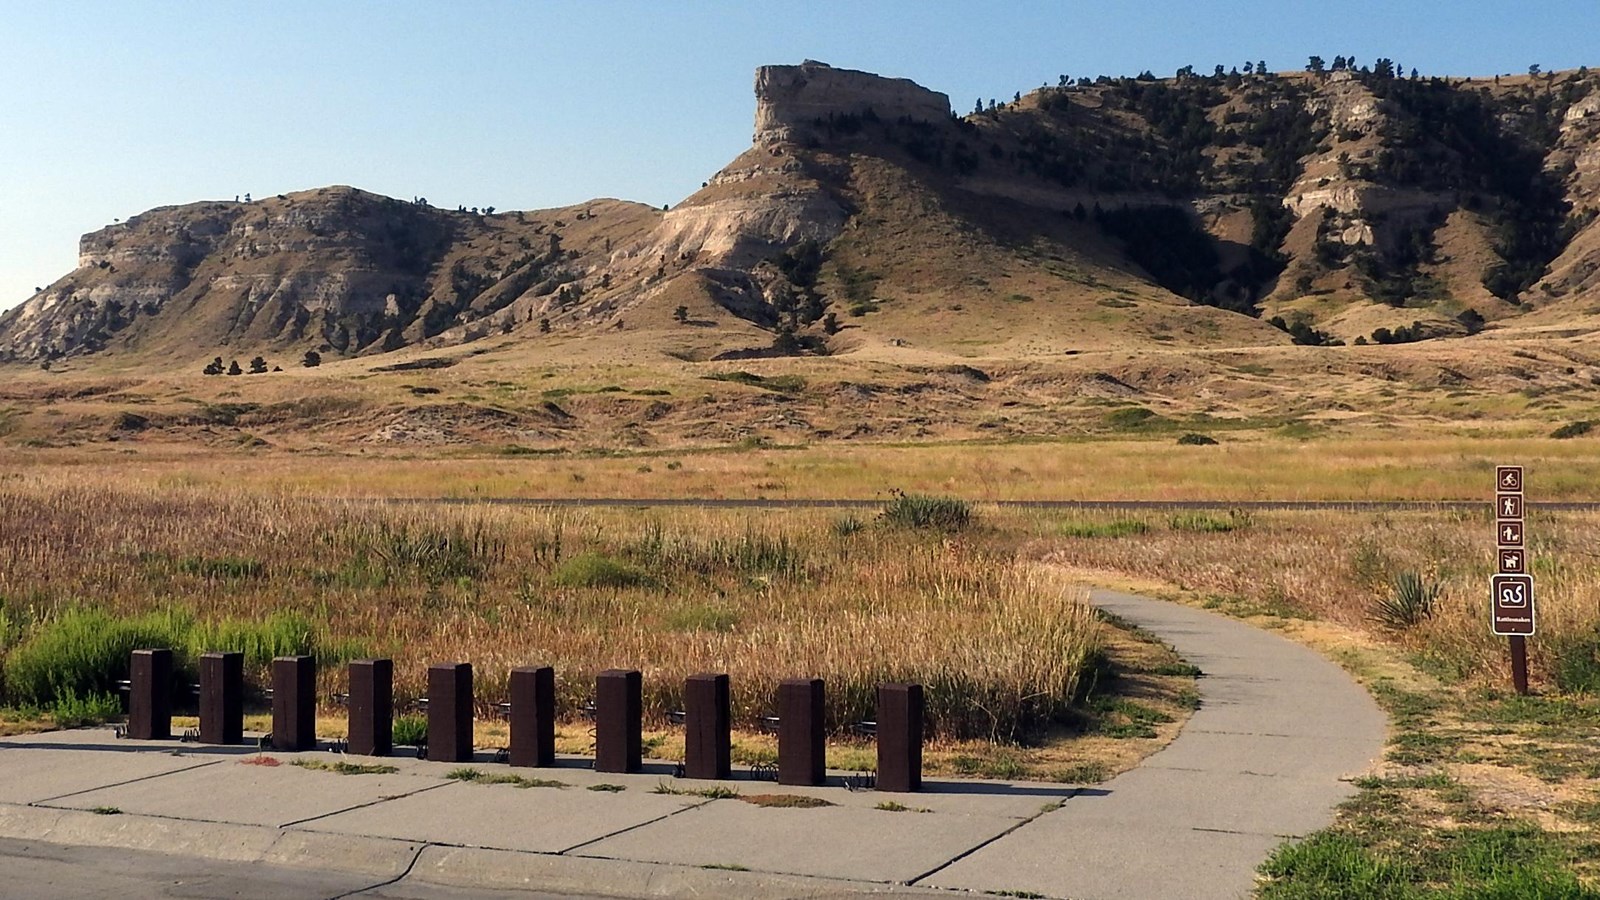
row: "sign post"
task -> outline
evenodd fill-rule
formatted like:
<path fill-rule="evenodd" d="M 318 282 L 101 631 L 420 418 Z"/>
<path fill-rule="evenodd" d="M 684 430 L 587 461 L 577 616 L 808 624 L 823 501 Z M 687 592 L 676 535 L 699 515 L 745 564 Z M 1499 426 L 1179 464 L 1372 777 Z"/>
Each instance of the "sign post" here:
<path fill-rule="evenodd" d="M 1528 694 L 1526 638 L 1535 633 L 1534 579 L 1528 572 L 1525 529 L 1524 472 L 1522 466 L 1500 466 L 1496 468 L 1495 513 L 1497 572 L 1491 579 L 1491 621 L 1493 634 L 1508 636 L 1514 689 L 1521 695 Z"/>

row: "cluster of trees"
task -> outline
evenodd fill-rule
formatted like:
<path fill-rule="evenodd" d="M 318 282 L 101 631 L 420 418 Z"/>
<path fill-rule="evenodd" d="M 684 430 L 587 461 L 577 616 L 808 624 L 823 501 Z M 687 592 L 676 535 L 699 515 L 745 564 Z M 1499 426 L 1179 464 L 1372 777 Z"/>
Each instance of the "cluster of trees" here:
<path fill-rule="evenodd" d="M 263 356 L 257 355 L 250 360 L 247 369 L 241 367 L 238 360 L 234 359 L 224 366 L 222 357 L 216 357 L 202 369 L 203 375 L 223 375 L 236 376 L 244 374 L 263 374 L 269 371 L 269 365 Z M 320 366 L 322 359 L 321 354 L 315 350 L 307 350 L 302 359 L 302 366 L 307 367 Z M 281 366 L 274 365 L 270 367 L 271 372 L 282 372 Z"/>
<path fill-rule="evenodd" d="M 1268 320 L 1269 324 L 1290 334 L 1293 343 L 1297 345 L 1314 346 L 1342 346 L 1344 342 L 1312 326 L 1303 318 L 1295 317 L 1288 321 L 1280 316 L 1275 316 Z"/>
<path fill-rule="evenodd" d="M 237 359 L 232 360 L 225 368 L 221 356 L 215 358 L 202 369 L 204 375 L 224 375 L 235 376 L 247 373 L 241 368 Z M 264 358 L 258 355 L 250 360 L 247 374 L 263 374 L 269 371 L 268 364 Z M 282 371 L 281 367 L 274 366 L 270 371 Z"/>

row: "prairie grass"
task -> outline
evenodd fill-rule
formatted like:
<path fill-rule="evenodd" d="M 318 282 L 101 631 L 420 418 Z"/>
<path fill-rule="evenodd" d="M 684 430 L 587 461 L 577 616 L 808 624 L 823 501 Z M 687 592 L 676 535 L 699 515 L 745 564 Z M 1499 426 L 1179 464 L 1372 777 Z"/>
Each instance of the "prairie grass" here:
<path fill-rule="evenodd" d="M 1600 480 L 1600 456 L 1586 440 L 1484 436 L 1458 425 L 1449 433 L 1366 434 L 1294 442 L 1238 432 L 1220 446 L 1178 446 L 1165 432 L 1142 438 L 940 444 L 829 444 L 789 449 L 682 448 L 613 450 L 508 458 L 493 449 L 416 457 L 292 453 L 199 455 L 183 448 L 141 447 L 136 468 L 101 452 L 0 446 L 0 470 L 20 481 L 64 487 L 87 484 L 303 493 L 323 497 L 372 498 L 435 497 L 665 497 L 744 498 L 771 495 L 770 483 L 783 483 L 786 497 L 887 499 L 889 489 L 981 501 L 1012 499 L 1206 500 L 1220 504 L 1249 500 L 1480 500 L 1498 462 L 1518 461 L 1530 470 L 1530 500 L 1593 499 Z M 639 464 L 660 459 L 675 463 L 639 473 Z"/>
<path fill-rule="evenodd" d="M 1024 742 L 1069 719 L 1081 696 L 1080 679 L 1099 649 L 1101 625 L 1089 612 L 1081 590 L 1048 568 L 1017 557 L 1017 534 L 970 526 L 966 532 L 868 527 L 841 535 L 823 510 L 778 515 L 696 511 L 566 510 L 385 505 L 183 488 L 121 488 L 109 483 L 27 484 L 0 482 L 0 595 L 7 620 L 6 691 L 13 700 L 43 704 L 71 689 L 79 696 L 105 692 L 126 670 L 128 653 L 137 646 L 172 646 L 184 660 L 206 649 L 244 649 L 257 675 L 274 654 L 317 652 L 324 695 L 343 689 L 343 658 L 374 653 L 395 658 L 397 701 L 421 696 L 428 663 L 471 661 L 482 711 L 504 697 L 510 668 L 536 663 L 556 666 L 560 711 L 573 718 L 592 697 L 594 675 L 610 667 L 636 667 L 644 671 L 646 717 L 657 725 L 682 704 L 683 678 L 704 670 L 730 673 L 736 723 L 751 730 L 774 709 L 777 681 L 800 676 L 826 678 L 829 730 L 843 735 L 855 721 L 874 718 L 875 686 L 890 680 L 925 684 L 931 738 Z"/>
<path fill-rule="evenodd" d="M 1494 526 L 1487 501 L 1481 511 L 1450 510 L 1369 513 L 1331 510 L 1267 512 L 1233 520 L 1229 529 L 1197 528 L 1177 524 L 1111 540 L 1053 540 L 1034 544 L 1035 556 L 1079 572 L 1081 580 L 1115 577 L 1146 585 L 1166 585 L 1202 598 L 1206 606 L 1240 614 L 1320 619 L 1368 633 L 1426 661 L 1430 670 L 1452 682 L 1499 683 L 1507 676 L 1506 641 L 1490 634 L 1487 608 L 1489 579 L 1495 568 Z M 1600 690 L 1600 554 L 1600 514 L 1534 511 L 1528 521 L 1530 570 L 1537 578 L 1538 635 L 1527 643 L 1535 679 L 1563 690 Z M 1111 527 L 1118 520 L 1114 514 L 1072 513 L 1073 528 Z M 1038 531 L 1060 534 L 1062 517 L 1038 512 Z"/>

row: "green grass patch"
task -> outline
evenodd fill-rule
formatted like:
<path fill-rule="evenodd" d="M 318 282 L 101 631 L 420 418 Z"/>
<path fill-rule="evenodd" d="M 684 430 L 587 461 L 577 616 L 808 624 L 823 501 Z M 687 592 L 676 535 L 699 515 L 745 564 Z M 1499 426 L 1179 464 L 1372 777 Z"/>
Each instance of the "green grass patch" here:
<path fill-rule="evenodd" d="M 875 805 L 874 809 L 891 812 L 907 812 L 932 813 L 932 809 L 919 807 L 910 807 L 895 801 L 884 801 Z"/>
<path fill-rule="evenodd" d="M 422 746 L 427 742 L 428 724 L 426 716 L 413 714 L 404 714 L 393 719 L 391 735 L 393 744 L 400 746 Z"/>
<path fill-rule="evenodd" d="M 652 793 L 664 795 L 685 796 L 694 796 L 714 800 L 740 798 L 740 793 L 737 789 L 720 785 L 716 785 L 705 788 L 683 788 L 662 779 L 652 790 Z"/>
<path fill-rule="evenodd" d="M 590 552 L 571 557 L 557 566 L 552 575 L 554 583 L 561 586 L 580 588 L 627 588 L 649 586 L 653 581 L 643 570 L 604 554 Z"/>
<path fill-rule="evenodd" d="M 308 759 L 293 760 L 292 765 L 308 770 L 329 772 L 341 775 L 368 775 L 395 774 L 400 770 L 395 766 L 383 764 L 360 764 L 343 761 L 330 762 L 322 760 Z"/>
<path fill-rule="evenodd" d="M 674 631 L 690 632 L 701 631 L 726 633 L 734 630 L 738 623 L 739 617 L 736 611 L 725 607 L 705 604 L 701 604 L 675 610 L 669 613 L 666 620 L 667 628 Z"/>
<path fill-rule="evenodd" d="M 619 793 L 626 790 L 625 786 L 611 783 L 601 783 L 587 786 L 586 790 L 597 792 Z"/>
<path fill-rule="evenodd" d="M 1177 513 L 1171 516 L 1168 521 L 1169 528 L 1174 531 L 1201 533 L 1227 533 L 1249 526 L 1252 520 L 1249 514 L 1238 510 L 1232 510 L 1224 517 L 1206 513 L 1194 512 Z"/>
<path fill-rule="evenodd" d="M 1057 530 L 1061 536 L 1072 538 L 1117 538 L 1144 534 L 1149 531 L 1149 526 L 1145 521 L 1124 519 L 1105 522 L 1076 521 L 1062 523 Z"/>
<path fill-rule="evenodd" d="M 511 785 L 520 788 L 567 788 L 567 783 L 556 780 L 533 778 L 507 773 L 490 773 L 470 767 L 463 767 L 452 770 L 446 774 L 445 778 L 469 783 L 489 785 L 496 784 Z"/>

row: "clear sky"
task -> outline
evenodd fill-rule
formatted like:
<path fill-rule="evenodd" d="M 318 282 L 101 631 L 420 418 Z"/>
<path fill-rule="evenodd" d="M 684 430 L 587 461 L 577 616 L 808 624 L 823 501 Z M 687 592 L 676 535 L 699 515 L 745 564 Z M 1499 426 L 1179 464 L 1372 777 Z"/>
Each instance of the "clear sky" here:
<path fill-rule="evenodd" d="M 916 0 L 649 2 L 545 2 L 317 0 L 64 3 L 0 0 L 0 309 L 14 305 L 74 268 L 78 235 L 155 206 L 344 184 L 440 206 L 551 207 L 607 195 L 657 204 L 678 202 L 750 141 L 755 66 L 812 59 L 911 79 L 949 94 L 957 111 L 1070 75 L 1126 74 L 1265 59 L 1273 70 L 1301 69 L 1309 55 L 1388 56 L 1428 74 L 1478 75 L 1600 65 L 1600 1 L 1434 0 L 1297 0 L 963 3 Z"/>

